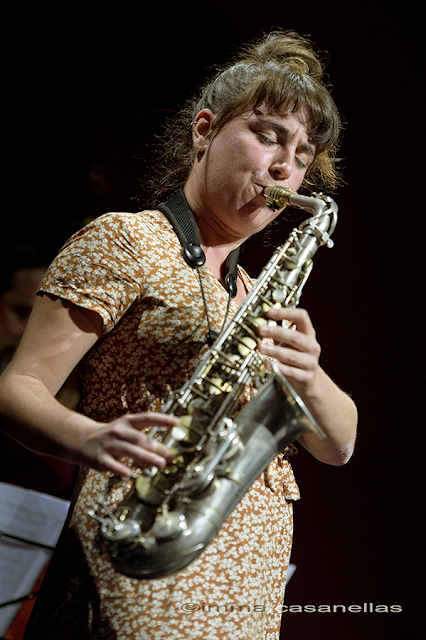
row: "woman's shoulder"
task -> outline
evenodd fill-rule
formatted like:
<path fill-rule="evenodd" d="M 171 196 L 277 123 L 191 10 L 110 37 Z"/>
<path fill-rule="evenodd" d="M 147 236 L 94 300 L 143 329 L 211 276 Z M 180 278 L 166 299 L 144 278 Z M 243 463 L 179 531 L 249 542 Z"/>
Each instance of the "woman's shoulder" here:
<path fill-rule="evenodd" d="M 146 240 L 152 243 L 155 239 L 174 238 L 174 233 L 172 227 L 163 214 L 157 210 L 144 210 L 136 213 L 128 212 L 108 212 L 92 220 L 73 237 L 76 237 L 90 234 L 103 237 L 109 236 L 113 238 L 127 239 L 132 242 L 136 240 L 139 242 Z"/>

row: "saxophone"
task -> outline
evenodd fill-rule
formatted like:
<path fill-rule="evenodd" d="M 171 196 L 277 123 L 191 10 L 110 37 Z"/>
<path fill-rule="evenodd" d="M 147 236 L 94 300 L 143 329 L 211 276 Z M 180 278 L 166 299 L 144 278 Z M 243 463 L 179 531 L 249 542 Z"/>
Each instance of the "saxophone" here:
<path fill-rule="evenodd" d="M 124 498 L 112 512 L 107 499 L 118 483 L 127 484 L 129 480 L 113 476 L 88 514 L 99 522 L 99 539 L 117 571 L 132 578 L 147 579 L 163 577 L 181 570 L 197 558 L 219 531 L 226 519 L 253 483 L 278 453 L 304 433 L 312 432 L 324 440 L 323 433 L 303 403 L 273 362 L 267 360 L 255 349 L 260 339 L 256 329 L 261 323 L 270 322 L 266 312 L 274 305 L 296 307 L 304 285 L 312 268 L 312 257 L 321 245 L 334 246 L 331 237 L 337 221 L 337 204 L 329 197 L 318 193 L 309 198 L 281 187 L 266 187 L 263 192 L 270 210 L 279 210 L 289 205 L 309 211 L 313 215 L 294 229 L 285 243 L 277 248 L 233 318 L 222 331 L 207 355 L 184 386 L 169 397 L 162 411 L 180 416 L 180 422 L 164 438 L 163 443 L 175 452 L 174 460 L 162 470 L 153 467 L 143 469 L 139 475 L 131 479 L 129 489 L 123 488 Z M 258 389 L 254 398 L 238 409 L 249 383 Z M 153 427 L 148 434 L 154 438 L 158 429 Z"/>

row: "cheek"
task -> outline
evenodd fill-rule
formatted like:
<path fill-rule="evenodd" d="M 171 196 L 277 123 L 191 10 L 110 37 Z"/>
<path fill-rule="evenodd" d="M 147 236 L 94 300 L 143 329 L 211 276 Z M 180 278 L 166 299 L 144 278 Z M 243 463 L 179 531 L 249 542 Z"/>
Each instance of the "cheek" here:
<path fill-rule="evenodd" d="M 290 179 L 288 186 L 292 191 L 297 191 L 300 187 L 304 179 L 304 175 L 302 176 L 293 174 Z"/>
<path fill-rule="evenodd" d="M 262 151 L 263 151 L 256 140 L 250 139 L 235 135 L 230 131 L 226 131 L 221 138 L 216 140 L 216 144 L 212 145 L 212 162 L 216 168 L 221 167 L 222 172 L 225 174 L 230 171 L 241 173 L 241 172 L 252 171 L 256 169 L 258 165 L 264 161 Z"/>
<path fill-rule="evenodd" d="M 205 173 L 207 184 L 213 189 L 221 189 L 226 186 L 233 183 L 234 177 L 239 172 L 238 153 L 232 147 L 230 148 L 225 144 L 220 144 L 211 148 L 206 155 Z"/>

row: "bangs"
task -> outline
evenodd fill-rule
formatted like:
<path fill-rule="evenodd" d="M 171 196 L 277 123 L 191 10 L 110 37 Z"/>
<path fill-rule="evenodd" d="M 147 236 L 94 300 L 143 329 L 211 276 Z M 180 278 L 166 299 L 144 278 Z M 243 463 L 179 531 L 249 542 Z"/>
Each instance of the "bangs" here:
<path fill-rule="evenodd" d="M 275 111 L 288 111 L 294 114 L 303 113 L 305 118 L 306 126 L 309 136 L 316 144 L 316 155 L 329 148 L 333 147 L 337 144 L 340 132 L 340 119 L 337 109 L 326 88 L 313 78 L 294 70 L 284 74 L 280 68 L 279 77 L 277 73 L 264 75 L 249 100 L 251 109 L 264 105 Z"/>
<path fill-rule="evenodd" d="M 224 85 L 232 86 L 233 100 L 229 101 L 222 113 L 218 114 L 217 125 L 219 129 L 231 119 L 244 112 L 264 105 L 272 110 L 279 111 L 289 111 L 293 113 L 303 112 L 309 135 L 316 145 L 316 152 L 317 156 L 327 149 L 332 149 L 337 145 L 340 132 L 340 118 L 336 107 L 327 89 L 322 83 L 300 71 L 293 65 L 266 65 L 262 67 L 241 63 L 222 73 L 213 84 L 212 89 L 215 94 L 214 87 L 219 80 L 222 90 Z"/>

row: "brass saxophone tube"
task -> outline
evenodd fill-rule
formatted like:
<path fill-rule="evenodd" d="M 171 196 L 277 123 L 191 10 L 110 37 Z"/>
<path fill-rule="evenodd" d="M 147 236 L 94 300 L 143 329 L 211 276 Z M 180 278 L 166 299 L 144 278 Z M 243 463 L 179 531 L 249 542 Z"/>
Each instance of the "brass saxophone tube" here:
<path fill-rule="evenodd" d="M 259 323 L 268 322 L 267 312 L 273 305 L 296 306 L 312 267 L 312 258 L 321 245 L 332 246 L 331 235 L 337 222 L 337 205 L 332 199 L 321 194 L 312 197 L 302 196 L 287 189 L 276 187 L 263 190 L 270 206 L 279 209 L 287 203 L 306 210 L 314 215 L 294 229 L 285 243 L 276 249 L 233 318 L 222 331 L 205 358 L 185 385 L 170 396 L 164 411 L 181 417 L 180 424 L 167 435 L 164 442 L 176 452 L 174 461 L 161 471 L 154 468 L 145 470 L 133 480 L 131 489 L 112 514 L 107 502 L 109 493 L 108 487 L 88 514 L 100 522 L 100 536 L 116 570 L 133 578 L 148 579 L 166 576 L 183 569 L 200 554 L 218 532 L 229 515 L 256 479 L 277 454 L 302 435 L 310 431 L 322 439 L 324 435 L 304 404 L 274 364 L 267 361 L 256 349 L 258 343 L 257 330 Z M 254 385 L 258 389 L 253 399 L 236 412 L 237 407 L 248 385 Z"/>
<path fill-rule="evenodd" d="M 264 187 L 264 194 L 266 201 L 266 205 L 273 211 L 281 209 L 289 205 L 299 208 L 312 213 L 312 215 L 316 216 L 324 213 L 324 204 L 328 202 L 330 212 L 336 216 L 333 220 L 331 225 L 330 235 L 334 230 L 337 220 L 337 204 L 329 197 L 322 194 L 313 194 L 313 197 L 301 195 L 287 188 L 275 186 L 276 187 Z"/>

